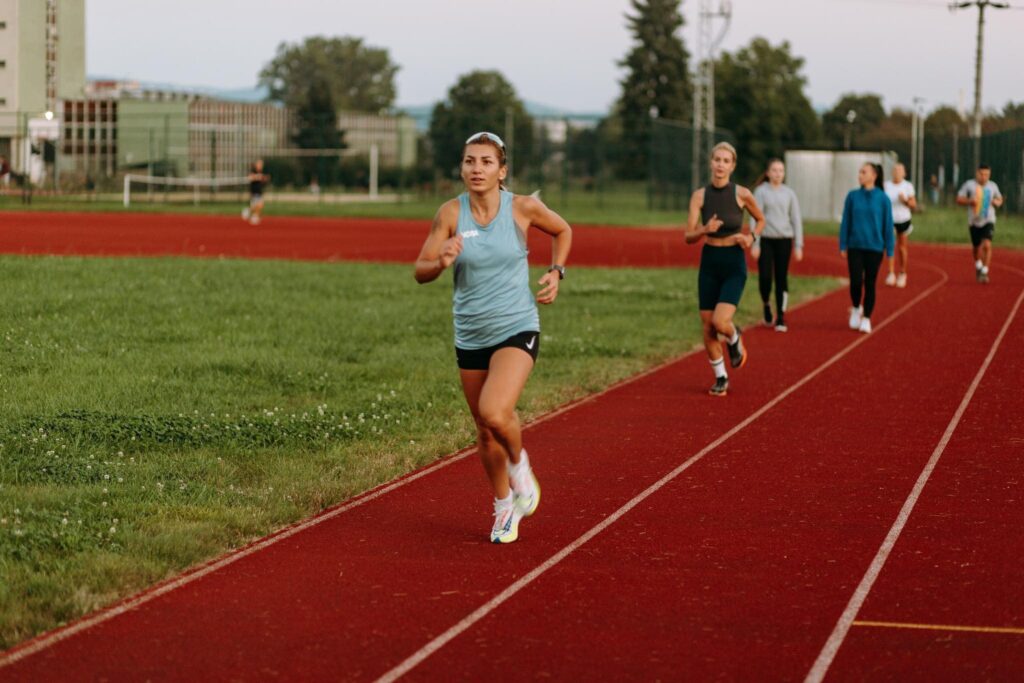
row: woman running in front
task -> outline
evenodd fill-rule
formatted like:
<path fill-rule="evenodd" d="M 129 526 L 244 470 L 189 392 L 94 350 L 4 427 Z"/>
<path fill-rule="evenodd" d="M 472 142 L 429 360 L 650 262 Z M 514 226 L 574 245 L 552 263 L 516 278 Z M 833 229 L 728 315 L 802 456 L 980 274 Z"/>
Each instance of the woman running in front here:
<path fill-rule="evenodd" d="M 460 172 L 467 191 L 440 206 L 415 266 L 415 278 L 421 284 L 435 280 L 445 269 L 454 264 L 454 304 L 455 350 L 464 394 L 476 424 L 478 451 L 494 493 L 494 523 L 489 537 L 492 543 L 510 543 L 517 540 L 519 521 L 535 512 L 540 501 L 540 488 L 522 444 L 521 428 L 515 407 L 538 355 L 540 331 L 537 303 L 550 304 L 555 301 L 571 246 L 571 230 L 568 223 L 536 197 L 514 195 L 502 186 L 507 173 L 505 145 L 497 135 L 483 131 L 470 137 L 464 146 Z M 553 265 L 539 281 L 541 288 L 534 298 L 529 286 L 527 231 L 531 226 L 553 236 Z"/>
<path fill-rule="evenodd" d="M 860 168 L 858 176 L 861 187 L 850 191 L 846 197 L 840 230 L 839 244 L 840 252 L 848 261 L 851 303 L 849 328 L 865 333 L 872 332 L 871 317 L 875 304 L 877 278 L 883 257 L 883 251 L 892 259 L 894 251 L 894 229 L 891 203 L 883 188 L 884 177 L 881 165 L 866 163 Z"/>
<path fill-rule="evenodd" d="M 739 368 L 746 363 L 747 353 L 741 339 L 741 329 L 732 322 L 746 282 L 747 270 L 744 250 L 751 247 L 754 237 L 744 231 L 743 213 L 745 208 L 755 222 L 752 234 L 759 236 L 765 225 L 764 217 L 750 191 L 731 182 L 730 178 L 737 161 L 736 149 L 724 141 L 714 146 L 711 156 L 711 183 L 693 193 L 690 201 L 685 240 L 690 245 L 706 238 L 702 249 L 698 282 L 698 296 L 704 343 L 716 380 L 708 392 L 713 396 L 726 396 L 728 388 L 728 377 L 720 338 L 724 340 L 732 368 Z"/>
<path fill-rule="evenodd" d="M 799 203 L 795 192 L 783 183 L 785 175 L 785 166 L 782 160 L 775 158 L 769 161 L 766 170 L 754 191 L 754 200 L 764 210 L 765 226 L 762 236 L 756 239 L 750 253 L 758 261 L 759 279 L 759 288 L 763 304 L 765 325 L 773 326 L 777 332 L 787 332 L 785 314 L 788 302 L 788 272 L 791 254 L 799 262 L 803 257 L 803 230 Z M 775 281 L 776 312 L 773 317 L 770 301 L 773 277 Z M 755 221 L 751 218 L 752 229 Z"/>
<path fill-rule="evenodd" d="M 885 280 L 886 286 L 906 287 L 907 281 L 908 246 L 909 236 L 913 230 L 912 221 L 912 212 L 917 206 L 914 186 L 906 178 L 905 166 L 901 163 L 896 163 L 892 169 L 892 181 L 885 181 L 883 186 L 892 206 L 894 228 L 896 232 L 895 259 L 889 259 L 889 272 Z"/>

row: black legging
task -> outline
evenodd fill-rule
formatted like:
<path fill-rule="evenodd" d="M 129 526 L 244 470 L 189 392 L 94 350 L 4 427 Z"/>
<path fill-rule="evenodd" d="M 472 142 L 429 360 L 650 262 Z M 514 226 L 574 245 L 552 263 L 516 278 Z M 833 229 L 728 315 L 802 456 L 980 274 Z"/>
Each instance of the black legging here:
<path fill-rule="evenodd" d="M 876 281 L 883 258 L 884 253 L 860 249 L 850 248 L 847 253 L 849 272 L 851 301 L 854 307 L 858 307 L 861 302 L 861 296 L 863 288 L 863 316 L 870 318 L 874 308 L 876 295 Z"/>
<path fill-rule="evenodd" d="M 772 238 L 762 237 L 760 241 L 761 252 L 758 261 L 760 294 L 763 302 L 767 303 L 771 294 L 773 277 L 776 285 L 776 308 L 778 320 L 782 320 L 785 311 L 788 292 L 788 270 L 793 243 L 793 238 Z"/>

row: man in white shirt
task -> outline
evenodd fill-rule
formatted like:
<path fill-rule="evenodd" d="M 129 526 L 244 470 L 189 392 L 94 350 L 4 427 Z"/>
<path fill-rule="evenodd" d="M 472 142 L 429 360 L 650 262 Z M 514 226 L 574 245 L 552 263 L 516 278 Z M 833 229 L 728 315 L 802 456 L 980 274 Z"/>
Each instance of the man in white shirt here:
<path fill-rule="evenodd" d="M 960 205 L 968 207 L 968 220 L 975 262 L 976 278 L 979 283 L 989 283 L 989 269 L 996 216 L 995 209 L 1002 206 L 1003 198 L 996 183 L 991 181 L 991 168 L 986 164 L 982 164 L 977 169 L 975 179 L 966 181 L 959 190 L 956 201 Z"/>
<path fill-rule="evenodd" d="M 907 282 L 908 246 L 908 238 L 913 229 L 912 222 L 912 212 L 917 206 L 913 184 L 906 180 L 906 169 L 902 163 L 896 163 L 892 170 L 892 180 L 884 182 L 884 189 L 892 205 L 892 215 L 896 237 L 896 246 L 894 258 L 889 260 L 889 273 L 884 283 L 888 286 L 905 287 Z"/>

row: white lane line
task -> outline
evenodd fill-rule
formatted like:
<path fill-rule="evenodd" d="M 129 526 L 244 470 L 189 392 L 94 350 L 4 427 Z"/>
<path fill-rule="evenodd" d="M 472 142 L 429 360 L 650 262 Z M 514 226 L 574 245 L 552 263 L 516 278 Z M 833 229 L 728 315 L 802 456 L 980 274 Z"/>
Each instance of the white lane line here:
<path fill-rule="evenodd" d="M 881 322 L 871 335 L 859 334 L 857 339 L 814 370 L 769 401 L 760 408 L 643 491 L 575 540 L 506 588 L 499 594 L 436 637 L 406 659 L 377 679 L 377 683 L 391 683 L 407 673 L 466 630 L 495 610 L 502 604 L 611 525 L 631 510 L 723 443 L 752 423 L 787 397 L 843 358 L 901 315 L 947 282 L 949 277 L 944 271 L 940 271 L 941 279 Z"/>
<path fill-rule="evenodd" d="M 982 380 L 1024 298 L 1024 291 L 1022 291 L 979 369 L 931 456 L 917 480 L 878 551 L 805 679 L 805 683 L 818 683 L 822 681 L 901 533 L 923 489 L 931 475 Z"/>

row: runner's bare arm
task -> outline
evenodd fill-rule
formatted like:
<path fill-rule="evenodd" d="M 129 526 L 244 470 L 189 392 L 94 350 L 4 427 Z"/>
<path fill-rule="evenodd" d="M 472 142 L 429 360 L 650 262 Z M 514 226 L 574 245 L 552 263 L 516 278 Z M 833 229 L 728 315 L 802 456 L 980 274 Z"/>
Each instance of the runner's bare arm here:
<path fill-rule="evenodd" d="M 692 244 L 697 242 L 703 237 L 708 234 L 714 234 L 722 224 L 722 221 L 718 219 L 716 215 L 711 218 L 707 225 L 701 224 L 701 209 L 703 205 L 704 190 L 702 187 L 691 195 L 687 220 L 687 224 L 684 235 L 687 244 Z"/>
<path fill-rule="evenodd" d="M 453 200 L 442 205 L 435 215 L 432 226 L 416 261 L 414 277 L 421 284 L 433 281 L 448 267 L 455 261 L 462 249 L 462 237 L 456 234 L 458 211 L 458 204 Z"/>
<path fill-rule="evenodd" d="M 531 196 L 515 196 L 514 209 L 528 227 L 534 227 L 552 236 L 552 265 L 564 266 L 569 256 L 572 240 L 572 230 L 568 223 L 559 215 L 547 207 L 539 198 Z M 557 296 L 561 277 L 557 271 L 552 270 L 547 272 L 538 282 L 543 288 L 536 295 L 537 302 L 543 304 L 552 304 Z"/>

